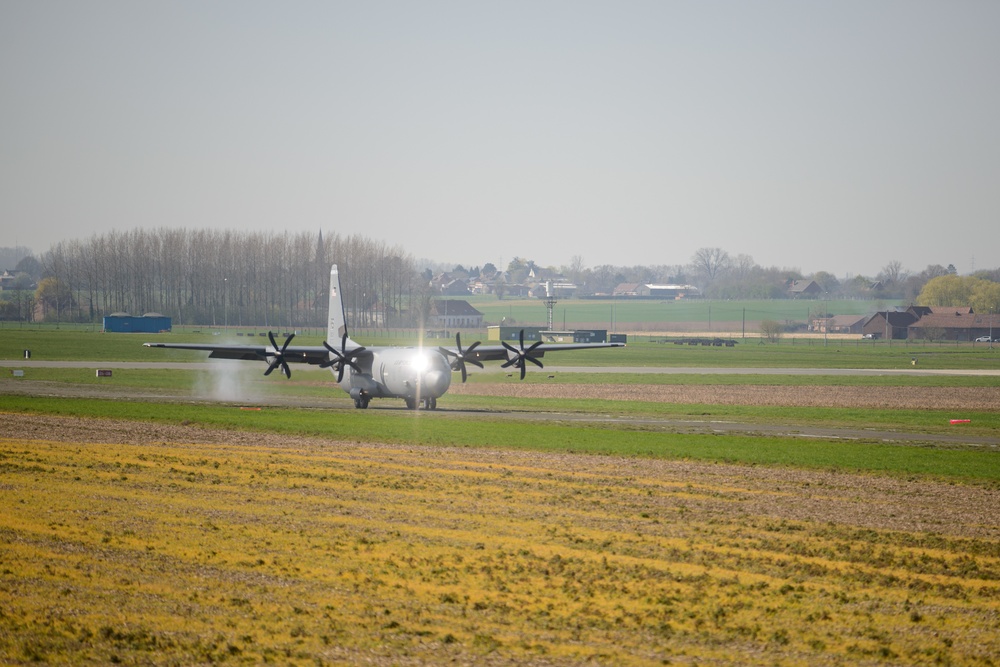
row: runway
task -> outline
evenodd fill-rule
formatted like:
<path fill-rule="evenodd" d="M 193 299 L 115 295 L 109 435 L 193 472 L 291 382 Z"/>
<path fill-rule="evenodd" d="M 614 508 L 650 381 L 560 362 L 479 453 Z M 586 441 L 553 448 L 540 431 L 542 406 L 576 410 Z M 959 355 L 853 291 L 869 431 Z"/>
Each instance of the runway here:
<path fill-rule="evenodd" d="M 603 367 L 563 366 L 546 363 L 544 372 L 553 373 L 628 374 L 635 375 L 653 374 L 732 375 L 855 376 L 987 376 L 1000 377 L 1000 369 L 923 369 L 918 367 L 898 369 L 765 368 L 727 367 L 673 367 L 611 366 Z M 16 369 L 42 368 L 123 369 L 194 370 L 216 370 L 220 363 L 240 364 L 245 362 L 224 360 L 191 362 L 82 361 L 34 360 L 0 360 L 0 367 Z M 294 372 L 330 372 L 305 364 L 294 365 Z M 507 373 L 510 372 L 497 366 L 488 366 L 477 373 Z"/>
<path fill-rule="evenodd" d="M 734 421 L 615 416 L 613 408 L 597 413 L 566 412 L 505 408 L 501 398 L 494 409 L 462 409 L 448 406 L 447 396 L 441 400 L 439 409 L 424 414 L 429 418 L 496 419 L 591 424 L 601 428 L 639 429 L 682 434 L 736 434 L 813 439 L 841 440 L 953 447 L 1000 448 L 1000 438 L 965 433 L 958 427 L 954 433 L 925 433 L 879 429 L 830 427 L 811 425 L 760 423 L 746 423 Z M 185 403 L 215 403 L 234 407 L 297 408 L 329 411 L 332 415 L 342 411 L 354 411 L 353 402 L 330 380 L 329 398 L 269 395 L 222 398 L 209 392 L 177 391 L 31 380 L 29 372 L 25 378 L 4 377 L 0 382 L 0 394 L 14 395 Z M 546 366 L 546 372 L 588 373 L 683 374 L 848 375 L 997 375 L 992 371 L 894 371 L 863 369 L 767 369 L 723 368 L 716 369 L 619 367 L 607 368 Z M 39 368 L 216 371 L 220 363 L 246 368 L 245 364 L 220 360 L 215 362 L 0 361 L 0 367 L 28 369 Z M 372 402 L 370 410 L 408 412 L 401 401 L 385 399 Z M 329 371 L 311 367 L 296 367 L 294 373 L 300 378 L 303 371 L 321 382 L 330 378 Z M 491 372 L 508 373 L 503 368 Z"/>

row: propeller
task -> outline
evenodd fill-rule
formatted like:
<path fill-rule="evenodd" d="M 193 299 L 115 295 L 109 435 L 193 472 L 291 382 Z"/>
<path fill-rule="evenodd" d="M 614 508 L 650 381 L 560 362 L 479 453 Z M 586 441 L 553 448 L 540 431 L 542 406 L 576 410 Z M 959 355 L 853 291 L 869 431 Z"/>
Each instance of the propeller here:
<path fill-rule="evenodd" d="M 526 372 L 526 361 L 529 361 L 542 369 L 544 364 L 530 354 L 543 343 L 541 340 L 535 342 L 527 349 L 524 348 L 524 330 L 520 330 L 520 349 L 516 348 L 504 341 L 501 341 L 502 345 L 516 356 L 511 359 L 500 367 L 505 368 L 512 366 L 520 368 L 520 379 L 523 380 Z"/>
<path fill-rule="evenodd" d="M 276 368 L 280 367 L 286 378 L 290 378 L 290 369 L 284 358 L 284 354 L 289 344 L 296 334 L 290 334 L 286 339 L 283 345 L 279 348 L 273 333 L 269 330 L 268 336 L 274 350 L 273 355 L 273 359 L 264 374 L 266 376 L 270 374 Z"/>
<path fill-rule="evenodd" d="M 484 368 L 483 364 L 471 355 L 474 349 L 480 345 L 480 341 L 475 341 L 465 350 L 462 349 L 460 337 L 460 333 L 456 333 L 456 344 L 458 352 L 453 351 L 442 347 L 438 348 L 441 353 L 447 357 L 456 357 L 450 364 L 452 370 L 460 370 L 462 374 L 462 382 L 464 383 L 467 378 L 466 364 L 472 364 L 480 368 Z"/>
<path fill-rule="evenodd" d="M 323 345 L 335 358 L 319 364 L 321 368 L 328 368 L 336 365 L 338 368 L 338 375 L 337 379 L 338 383 L 342 381 L 346 365 L 350 366 L 359 373 L 363 373 L 362 369 L 353 361 L 367 349 L 362 346 L 349 351 L 345 348 L 348 336 L 345 332 L 342 339 L 341 349 L 339 350 L 333 347 L 324 340 Z"/>

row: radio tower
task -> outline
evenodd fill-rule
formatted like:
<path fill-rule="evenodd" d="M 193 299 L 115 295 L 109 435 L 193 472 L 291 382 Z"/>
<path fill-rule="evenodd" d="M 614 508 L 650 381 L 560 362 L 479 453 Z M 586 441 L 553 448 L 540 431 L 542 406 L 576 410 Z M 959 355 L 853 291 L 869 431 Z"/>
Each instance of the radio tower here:
<path fill-rule="evenodd" d="M 549 331 L 553 331 L 553 315 L 554 307 L 557 302 L 553 297 L 549 296 L 545 299 L 545 303 L 547 310 L 547 328 Z"/>

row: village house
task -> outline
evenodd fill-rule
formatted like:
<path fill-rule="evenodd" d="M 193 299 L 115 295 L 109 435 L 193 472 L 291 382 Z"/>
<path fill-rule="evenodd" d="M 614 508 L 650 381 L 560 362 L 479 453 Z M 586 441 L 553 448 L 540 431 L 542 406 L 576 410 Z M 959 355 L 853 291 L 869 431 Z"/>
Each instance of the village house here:
<path fill-rule="evenodd" d="M 464 275 L 460 275 L 455 273 L 447 272 L 435 276 L 431 281 L 431 287 L 439 294 L 447 296 L 460 296 L 467 295 L 471 293 L 468 280 Z"/>
<path fill-rule="evenodd" d="M 8 284 L 12 286 L 15 278 L 13 274 L 12 274 L 7 271 L 3 271 L 0 275 L 0 291 L 8 288 Z"/>
<path fill-rule="evenodd" d="M 787 291 L 790 297 L 795 298 L 813 298 L 817 296 L 822 292 L 822 288 L 814 280 L 790 280 L 787 286 Z"/>
<path fill-rule="evenodd" d="M 483 314 L 466 301 L 459 299 L 435 299 L 431 305 L 430 319 L 427 324 L 428 327 L 444 329 L 480 329 L 483 325 Z"/>

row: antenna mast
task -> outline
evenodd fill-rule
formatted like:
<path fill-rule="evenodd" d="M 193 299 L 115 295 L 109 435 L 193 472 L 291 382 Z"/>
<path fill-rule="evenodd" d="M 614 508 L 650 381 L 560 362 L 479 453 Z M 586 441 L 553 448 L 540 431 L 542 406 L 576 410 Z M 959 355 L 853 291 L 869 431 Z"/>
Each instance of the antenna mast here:
<path fill-rule="evenodd" d="M 547 329 L 552 332 L 553 329 L 553 315 L 554 307 L 558 301 L 550 296 L 546 298 L 545 303 L 547 310 Z"/>

